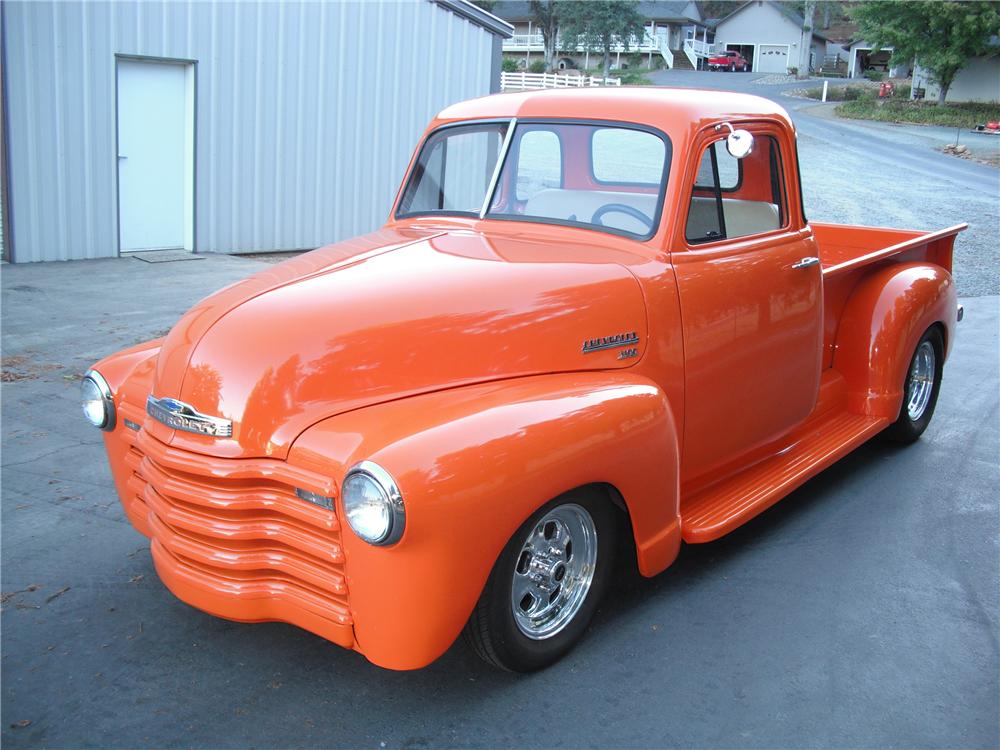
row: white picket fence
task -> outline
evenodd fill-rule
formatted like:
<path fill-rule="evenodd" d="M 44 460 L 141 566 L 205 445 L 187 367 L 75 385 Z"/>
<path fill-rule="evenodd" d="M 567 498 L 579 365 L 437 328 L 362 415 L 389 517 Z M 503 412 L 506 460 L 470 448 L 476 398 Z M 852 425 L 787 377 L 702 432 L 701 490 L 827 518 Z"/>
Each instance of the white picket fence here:
<path fill-rule="evenodd" d="M 575 76 L 559 74 L 515 72 L 501 72 L 500 86 L 502 91 L 525 90 L 555 88 L 570 88 L 608 86 L 621 86 L 621 78 L 603 78 L 591 76 Z"/>

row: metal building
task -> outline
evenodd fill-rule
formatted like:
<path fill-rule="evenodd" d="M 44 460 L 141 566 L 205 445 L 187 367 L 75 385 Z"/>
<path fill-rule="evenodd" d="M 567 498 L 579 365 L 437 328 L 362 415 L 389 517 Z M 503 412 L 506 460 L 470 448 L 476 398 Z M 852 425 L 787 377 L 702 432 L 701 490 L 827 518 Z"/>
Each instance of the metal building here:
<path fill-rule="evenodd" d="M 464 0 L 316 2 L 155 2 L 6 0 L 0 4 L 2 51 L 2 221 L 5 257 L 15 262 L 108 257 L 144 249 L 181 248 L 198 252 L 253 252 L 310 248 L 374 229 L 385 219 L 416 140 L 432 115 L 449 103 L 489 93 L 498 87 L 501 43 L 512 27 Z"/>

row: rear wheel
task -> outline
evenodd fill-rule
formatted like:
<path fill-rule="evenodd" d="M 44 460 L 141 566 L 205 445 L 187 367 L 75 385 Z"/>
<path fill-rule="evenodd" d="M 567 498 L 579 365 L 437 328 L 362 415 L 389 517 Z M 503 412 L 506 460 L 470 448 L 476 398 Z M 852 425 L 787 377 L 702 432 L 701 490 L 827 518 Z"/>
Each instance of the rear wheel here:
<path fill-rule="evenodd" d="M 940 388 L 943 369 L 944 353 L 943 339 L 940 330 L 935 326 L 925 332 L 918 343 L 910 362 L 904 385 L 903 400 L 899 416 L 894 424 L 885 431 L 885 435 L 888 439 L 902 443 L 911 443 L 917 440 L 929 424 L 933 415 Z"/>
<path fill-rule="evenodd" d="M 464 632 L 467 641 L 486 662 L 508 671 L 529 672 L 548 666 L 569 651 L 581 637 L 609 583 L 616 549 L 616 512 L 601 492 L 589 489 L 571 492 L 547 504 L 522 525 L 507 544 L 496 563 Z"/>

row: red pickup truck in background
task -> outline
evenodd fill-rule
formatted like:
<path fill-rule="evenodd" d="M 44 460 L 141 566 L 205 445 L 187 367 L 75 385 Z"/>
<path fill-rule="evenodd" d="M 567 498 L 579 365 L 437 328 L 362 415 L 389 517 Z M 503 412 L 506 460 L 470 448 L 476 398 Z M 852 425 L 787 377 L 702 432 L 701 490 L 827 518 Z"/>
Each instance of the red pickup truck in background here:
<path fill-rule="evenodd" d="M 719 54 L 714 55 L 708 58 L 707 66 L 709 70 L 727 70 L 731 72 L 738 71 L 746 72 L 750 70 L 750 63 L 743 57 L 741 53 L 735 50 L 727 50 Z"/>

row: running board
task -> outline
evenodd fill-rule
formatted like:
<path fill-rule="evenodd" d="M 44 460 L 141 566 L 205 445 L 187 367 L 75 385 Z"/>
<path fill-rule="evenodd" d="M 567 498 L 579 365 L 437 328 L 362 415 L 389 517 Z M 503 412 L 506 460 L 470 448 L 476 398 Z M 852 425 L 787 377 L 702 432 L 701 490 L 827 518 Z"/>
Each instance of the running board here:
<path fill-rule="evenodd" d="M 860 445 L 888 425 L 889 420 L 838 411 L 834 411 L 812 423 L 799 439 L 780 453 L 752 466 L 735 476 L 707 488 L 681 501 L 682 537 L 688 543 L 703 543 L 717 539 L 758 515 L 815 475 Z"/>

